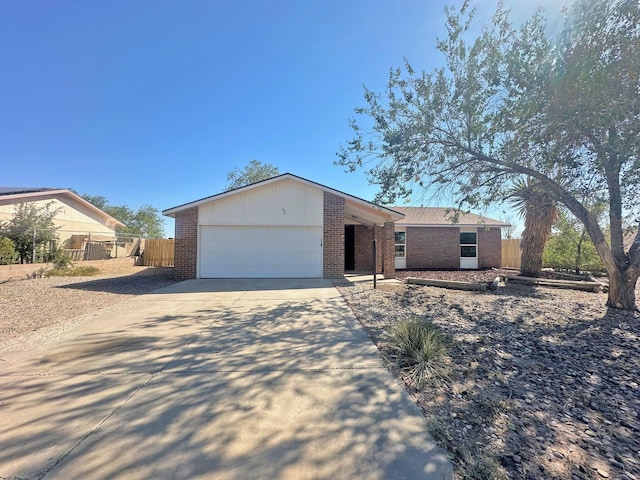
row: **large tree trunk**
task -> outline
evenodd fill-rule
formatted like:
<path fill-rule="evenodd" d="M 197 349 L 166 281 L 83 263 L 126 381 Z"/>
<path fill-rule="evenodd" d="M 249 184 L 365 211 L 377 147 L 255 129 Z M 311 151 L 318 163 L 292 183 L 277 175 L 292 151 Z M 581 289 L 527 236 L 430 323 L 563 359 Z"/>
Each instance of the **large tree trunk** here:
<path fill-rule="evenodd" d="M 541 273 L 543 262 L 543 255 L 545 243 L 545 239 L 541 235 L 526 229 L 523 233 L 520 247 L 522 252 L 521 257 L 521 264 L 520 271 L 521 275 L 529 277 L 539 277 Z"/>
<path fill-rule="evenodd" d="M 637 280 L 640 275 L 640 269 L 629 267 L 624 270 L 615 269 L 608 272 L 609 276 L 609 291 L 608 295 L 607 306 L 618 309 L 629 310 L 638 310 L 635 304 L 635 292 Z"/>
<path fill-rule="evenodd" d="M 557 209 L 555 203 L 547 193 L 543 191 L 537 191 L 535 187 L 527 187 L 521 194 L 525 207 L 525 228 L 523 232 L 520 247 L 522 251 L 520 272 L 522 276 L 539 277 L 541 273 L 543 265 L 543 254 L 545 246 L 551 234 L 552 226 L 557 219 Z"/>
<path fill-rule="evenodd" d="M 638 231 L 627 254 L 624 253 L 624 246 L 620 235 L 611 236 L 611 242 L 616 244 L 615 249 L 609 246 L 600 228 L 594 215 L 586 210 L 584 206 L 568 195 L 563 195 L 562 201 L 583 223 L 600 257 L 604 263 L 609 277 L 609 291 L 607 303 L 608 307 L 625 310 L 639 310 L 635 303 L 635 287 L 640 274 L 640 225 L 638 225 Z M 617 224 L 612 230 L 621 231 L 621 217 L 616 215 L 610 215 L 610 221 Z M 618 256 L 613 255 L 613 251 L 617 252 Z M 562 190 L 557 193 L 562 194 Z"/>

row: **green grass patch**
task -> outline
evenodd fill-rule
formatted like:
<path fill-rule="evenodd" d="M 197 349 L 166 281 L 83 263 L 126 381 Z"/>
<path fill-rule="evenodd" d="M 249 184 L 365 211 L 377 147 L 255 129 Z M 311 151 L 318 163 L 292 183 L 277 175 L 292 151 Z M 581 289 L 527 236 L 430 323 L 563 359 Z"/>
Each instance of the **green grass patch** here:
<path fill-rule="evenodd" d="M 100 269 L 96 267 L 92 266 L 72 266 L 70 267 L 60 268 L 56 268 L 46 271 L 44 275 L 46 277 L 67 277 L 90 276 L 95 276 L 100 273 Z"/>
<path fill-rule="evenodd" d="M 447 367 L 448 353 L 451 342 L 448 336 L 433 324 L 414 319 L 403 319 L 390 329 L 386 337 L 387 345 L 391 350 L 397 366 L 404 371 L 410 384 L 416 388 L 420 389 L 429 381 L 447 382 Z"/>

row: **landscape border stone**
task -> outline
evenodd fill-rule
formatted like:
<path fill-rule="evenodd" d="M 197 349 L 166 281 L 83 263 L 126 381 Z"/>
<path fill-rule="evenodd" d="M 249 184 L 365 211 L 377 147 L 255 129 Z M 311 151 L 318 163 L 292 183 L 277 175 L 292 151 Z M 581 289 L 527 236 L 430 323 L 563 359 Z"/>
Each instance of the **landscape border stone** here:
<path fill-rule="evenodd" d="M 409 277 L 405 279 L 406 283 L 419 285 L 440 287 L 460 290 L 477 291 L 484 291 L 487 289 L 487 285 L 482 283 L 468 282 L 445 280 Z"/>

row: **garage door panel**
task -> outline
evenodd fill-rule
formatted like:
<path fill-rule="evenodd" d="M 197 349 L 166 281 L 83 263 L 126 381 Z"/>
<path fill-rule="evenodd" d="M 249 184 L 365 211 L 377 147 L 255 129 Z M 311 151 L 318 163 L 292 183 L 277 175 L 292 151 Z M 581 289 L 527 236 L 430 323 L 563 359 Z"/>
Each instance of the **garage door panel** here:
<path fill-rule="evenodd" d="M 237 227 L 201 226 L 200 235 L 200 278 L 238 278 L 247 277 L 270 278 L 301 277 L 316 278 L 322 277 L 322 227 Z"/>

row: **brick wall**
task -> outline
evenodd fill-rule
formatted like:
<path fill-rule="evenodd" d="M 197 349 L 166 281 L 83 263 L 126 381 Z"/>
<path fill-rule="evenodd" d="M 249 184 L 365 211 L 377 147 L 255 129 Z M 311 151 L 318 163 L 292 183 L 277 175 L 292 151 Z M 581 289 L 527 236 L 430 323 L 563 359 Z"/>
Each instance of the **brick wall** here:
<path fill-rule="evenodd" d="M 407 269 L 415 268 L 444 269 L 458 269 L 460 266 L 459 227 L 407 227 Z M 499 268 L 501 264 L 501 230 L 497 228 L 486 229 L 479 226 L 478 231 L 478 268 L 489 268 L 494 267 Z"/>
<path fill-rule="evenodd" d="M 195 279 L 197 274 L 197 258 L 198 224 L 198 207 L 193 207 L 176 213 L 175 222 L 175 241 L 174 276 L 176 280 L 180 281 L 190 279 Z"/>
<path fill-rule="evenodd" d="M 383 257 L 382 263 L 383 263 L 384 278 L 395 278 L 395 257 L 394 253 L 395 235 L 394 222 L 386 222 L 382 231 L 382 244 L 381 249 Z"/>
<path fill-rule="evenodd" d="M 478 227 L 478 264 L 479 268 L 500 268 L 502 261 L 502 251 L 501 228 L 494 228 L 486 229 L 482 227 Z"/>
<path fill-rule="evenodd" d="M 384 250 L 385 246 L 384 239 L 384 229 L 381 227 L 373 227 L 362 225 L 354 225 L 355 270 L 361 272 L 373 272 L 373 240 L 377 239 L 377 273 L 383 273 Z"/>
<path fill-rule="evenodd" d="M 372 243 L 374 236 L 373 228 L 362 225 L 354 225 L 354 269 L 359 272 L 371 272 L 373 263 L 372 258 Z"/>
<path fill-rule="evenodd" d="M 406 269 L 419 269 L 423 268 L 438 269 L 458 269 L 460 265 L 459 227 L 407 227 L 406 240 Z"/>
<path fill-rule="evenodd" d="M 344 274 L 344 212 L 344 199 L 328 192 L 324 192 L 323 237 L 323 278 L 343 278 Z"/>

